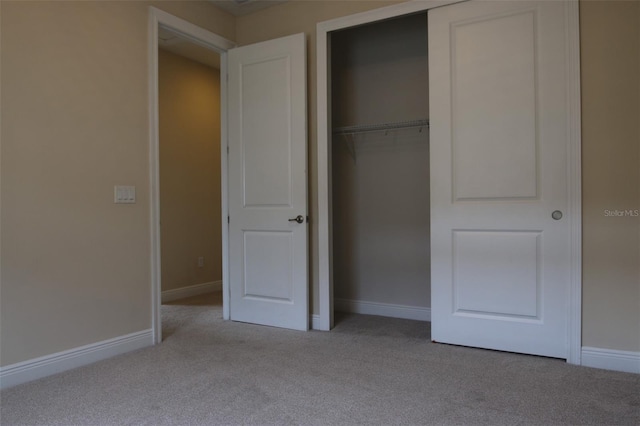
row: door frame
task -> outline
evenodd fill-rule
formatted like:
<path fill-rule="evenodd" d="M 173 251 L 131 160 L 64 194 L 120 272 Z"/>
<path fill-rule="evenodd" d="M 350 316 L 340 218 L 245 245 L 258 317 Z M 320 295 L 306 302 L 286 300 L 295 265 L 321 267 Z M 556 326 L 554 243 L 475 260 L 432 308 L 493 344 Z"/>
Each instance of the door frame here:
<path fill-rule="evenodd" d="M 236 46 L 233 42 L 155 7 L 149 7 L 148 44 L 149 123 L 150 207 L 151 288 L 152 324 L 153 344 L 162 342 L 161 303 L 161 249 L 160 226 L 160 190 L 159 167 L 159 103 L 158 80 L 158 28 L 163 27 L 179 34 L 190 41 L 220 54 L 220 98 L 221 132 L 220 146 L 221 152 L 221 192 L 222 262 L 223 318 L 229 319 L 229 281 L 228 258 L 228 226 L 227 149 L 227 51 Z"/>
<path fill-rule="evenodd" d="M 318 23 L 316 34 L 317 74 L 317 123 L 318 237 L 316 248 L 318 252 L 319 306 L 318 318 L 314 323 L 315 329 L 330 330 L 333 326 L 333 296 L 331 198 L 331 151 L 330 136 L 331 132 L 330 53 L 330 32 L 419 12 L 425 12 L 433 8 L 461 2 L 466 0 L 416 0 Z M 570 286 L 568 290 L 567 363 L 581 364 L 582 251 L 581 193 L 581 126 L 579 8 L 578 0 L 565 0 L 566 20 L 565 45 L 567 50 L 566 65 L 568 124 L 567 128 L 568 148 L 568 210 L 567 218 L 570 222 Z"/>

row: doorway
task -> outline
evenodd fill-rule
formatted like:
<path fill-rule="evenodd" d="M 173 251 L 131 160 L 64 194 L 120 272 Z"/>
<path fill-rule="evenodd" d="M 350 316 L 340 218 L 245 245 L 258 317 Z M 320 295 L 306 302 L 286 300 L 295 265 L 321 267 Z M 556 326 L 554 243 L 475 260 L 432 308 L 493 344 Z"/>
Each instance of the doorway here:
<path fill-rule="evenodd" d="M 222 270 L 221 186 L 220 75 L 220 55 L 216 52 L 197 45 L 165 28 L 160 28 L 158 57 L 160 213 L 161 227 L 161 296 L 163 307 L 163 338 L 167 338 L 175 327 L 167 327 L 166 305 L 183 305 L 194 302 L 194 298 L 212 309 L 217 306 L 221 312 Z"/>
<path fill-rule="evenodd" d="M 150 130 L 150 154 L 151 176 L 152 319 L 154 343 L 162 342 L 161 305 L 163 301 L 210 292 L 221 289 L 223 318 L 228 319 L 228 294 L 227 249 L 228 245 L 226 177 L 227 173 L 226 124 L 226 83 L 226 52 L 235 45 L 223 38 L 163 11 L 151 7 L 149 32 Z M 199 134 L 202 129 L 187 128 L 178 119 L 200 114 L 201 104 L 194 107 L 191 114 L 185 114 L 183 106 L 167 103 L 162 115 L 176 123 L 160 123 L 160 85 L 159 70 L 160 62 L 177 74 L 191 71 L 201 76 L 209 75 L 209 81 L 217 79 L 218 111 L 210 110 L 219 125 L 214 125 L 204 117 L 202 122 L 209 132 L 218 132 L 219 143 L 205 148 L 198 146 L 203 136 Z M 183 87 L 185 93 L 193 92 L 195 101 L 206 92 L 192 87 Z M 161 128 L 169 136 L 161 151 L 160 137 Z M 168 221 L 166 229 L 161 227 L 161 218 Z M 218 71 L 206 71 L 209 67 L 218 65 Z M 191 77 L 182 79 L 184 84 L 193 82 Z M 218 162 L 211 167 L 206 167 L 206 161 Z M 210 95 L 214 96 L 215 88 L 210 84 Z M 209 160 L 198 158 L 205 152 Z M 184 136 L 189 134 L 189 142 L 185 143 Z M 173 93 L 175 100 L 183 95 Z M 221 241 L 216 251 L 216 240 Z M 166 240 L 168 248 L 162 247 Z M 191 148 L 182 149 L 191 144 Z"/>

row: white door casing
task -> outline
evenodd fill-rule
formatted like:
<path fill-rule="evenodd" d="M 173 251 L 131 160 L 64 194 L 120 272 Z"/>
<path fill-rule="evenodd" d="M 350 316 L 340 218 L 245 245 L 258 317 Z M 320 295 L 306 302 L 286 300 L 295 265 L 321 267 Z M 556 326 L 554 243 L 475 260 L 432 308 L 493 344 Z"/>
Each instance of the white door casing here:
<path fill-rule="evenodd" d="M 308 330 L 308 323 L 307 170 L 306 83 L 306 43 L 304 33 L 241 47 L 229 51 L 229 226 L 230 320 L 303 330 Z M 302 218 L 302 223 L 291 219 Z"/>
<path fill-rule="evenodd" d="M 330 127 L 330 80 L 328 71 L 331 32 L 426 10 L 430 13 L 436 9 L 445 9 L 462 0 L 422 0 L 411 1 L 318 23 L 316 35 L 317 47 L 317 125 L 318 215 L 315 221 L 318 231 L 317 243 L 319 279 L 319 316 L 314 321 L 318 329 L 329 330 L 333 324 L 333 286 L 331 268 L 331 201 Z M 568 151 L 567 173 L 568 179 L 568 204 L 565 219 L 570 222 L 571 256 L 569 263 L 571 278 L 567 310 L 568 320 L 568 350 L 567 361 L 574 364 L 581 364 L 581 294 L 582 290 L 581 275 L 582 263 L 581 244 L 581 157 L 580 68 L 579 5 L 577 0 L 554 1 L 563 6 L 566 32 L 557 42 L 565 45 L 566 79 L 566 95 Z M 434 81 L 432 76 L 430 86 L 446 83 Z M 477 2 L 488 6 L 491 2 Z M 436 125 L 432 114 L 431 125 Z"/>
<path fill-rule="evenodd" d="M 568 125 L 565 30 L 565 5 L 561 2 L 467 2 L 429 11 L 431 174 L 432 235 L 432 340 L 439 342 L 564 358 L 568 358 L 568 313 L 571 282 L 571 250 L 568 189 Z M 565 217 L 557 220 L 551 217 L 554 211 L 561 211 Z"/>
<path fill-rule="evenodd" d="M 151 300 L 154 343 L 160 343 L 162 339 L 161 302 L 161 268 L 159 159 L 159 112 L 158 73 L 158 28 L 163 27 L 180 34 L 183 38 L 220 54 L 221 105 L 226 105 L 227 93 L 227 85 L 223 83 L 226 79 L 227 65 L 226 53 L 228 49 L 235 47 L 234 43 L 182 19 L 154 7 L 149 6 L 148 38 L 149 76 L 149 124 L 150 190 L 151 254 Z M 227 202 L 227 180 L 226 144 L 221 143 L 221 207 L 224 219 L 220 224 L 222 231 L 223 316 L 228 319 L 228 230 L 226 222 Z M 221 141 L 227 141 L 227 131 L 226 108 L 222 107 L 221 112 Z"/>

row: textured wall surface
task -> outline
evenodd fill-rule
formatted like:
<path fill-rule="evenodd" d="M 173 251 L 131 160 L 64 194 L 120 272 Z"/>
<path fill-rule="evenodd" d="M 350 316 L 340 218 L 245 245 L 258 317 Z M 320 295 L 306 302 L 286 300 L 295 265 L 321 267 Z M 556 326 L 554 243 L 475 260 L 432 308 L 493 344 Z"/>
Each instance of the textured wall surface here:
<path fill-rule="evenodd" d="M 232 40 L 235 33 L 235 19 L 206 2 L 22 2 L 2 1 L 2 30 L 1 228 L 2 265 L 1 276 L 1 364 L 6 365 L 151 328 L 150 227 L 149 182 L 148 27 L 149 5 L 153 5 Z M 113 204 L 113 185 L 136 185 L 137 204 Z"/>
<path fill-rule="evenodd" d="M 640 351 L 640 217 L 634 214 L 617 213 L 631 210 L 635 214 L 640 206 L 640 1 L 581 1 L 581 45 L 583 149 L 583 346 L 633 351 Z"/>

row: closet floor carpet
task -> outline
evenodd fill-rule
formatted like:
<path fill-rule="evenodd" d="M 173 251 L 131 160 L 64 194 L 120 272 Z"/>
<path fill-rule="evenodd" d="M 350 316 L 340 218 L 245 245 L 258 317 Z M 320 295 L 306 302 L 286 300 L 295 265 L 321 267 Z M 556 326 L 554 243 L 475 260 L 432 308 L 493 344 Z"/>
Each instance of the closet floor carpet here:
<path fill-rule="evenodd" d="M 1 391 L 1 425 L 260 425 L 283 424 L 318 425 L 444 425 L 471 425 L 640 424 L 640 375 L 621 373 L 569 365 L 560 360 L 436 344 L 429 342 L 429 323 L 350 314 L 337 314 L 336 328 L 330 332 L 302 332 L 223 321 L 220 295 L 204 295 L 162 306 L 164 339 L 161 344 Z"/>

